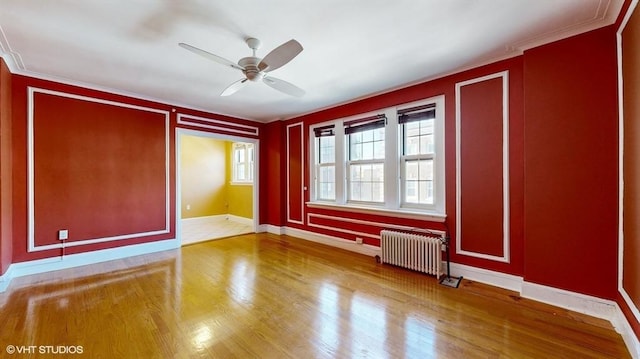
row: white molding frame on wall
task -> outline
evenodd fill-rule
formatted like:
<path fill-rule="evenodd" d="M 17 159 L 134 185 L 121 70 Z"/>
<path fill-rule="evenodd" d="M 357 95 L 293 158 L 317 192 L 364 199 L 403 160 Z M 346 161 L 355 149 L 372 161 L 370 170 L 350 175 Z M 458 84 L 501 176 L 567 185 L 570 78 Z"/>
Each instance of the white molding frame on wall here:
<path fill-rule="evenodd" d="M 381 222 L 370 221 L 350 218 L 341 217 L 312 213 L 307 213 L 307 226 L 312 227 L 319 228 L 352 235 L 376 239 L 380 239 L 380 234 L 372 234 L 335 227 L 327 226 L 313 223 L 311 218 L 316 218 L 329 219 L 334 221 L 343 222 L 350 224 L 360 224 L 385 228 L 386 229 L 392 229 L 408 231 L 416 230 L 414 227 L 400 225 Z M 437 230 L 430 230 L 433 232 L 439 234 L 444 237 L 447 234 L 443 231 Z"/>
<path fill-rule="evenodd" d="M 208 118 L 180 113 L 177 113 L 177 125 L 190 126 L 208 129 L 209 130 L 229 132 L 244 135 L 259 136 L 259 127 L 240 124 Z M 189 119 L 204 122 L 204 123 L 189 121 Z"/>
<path fill-rule="evenodd" d="M 630 5 L 616 34 L 617 46 L 617 66 L 618 88 L 618 110 L 619 132 L 618 160 L 619 164 L 619 180 L 618 227 L 618 290 L 627 305 L 630 309 L 637 321 L 640 322 L 640 311 L 637 304 L 633 302 L 630 296 L 624 287 L 623 281 L 624 271 L 624 216 L 623 212 L 624 206 L 624 91 L 623 66 L 622 57 L 623 53 L 622 42 L 622 34 L 627 24 L 638 5 L 639 0 L 633 0 Z"/>
<path fill-rule="evenodd" d="M 28 252 L 42 251 L 51 249 L 62 248 L 63 244 L 59 243 L 54 244 L 37 246 L 35 243 L 35 221 L 34 154 L 34 94 L 39 93 L 90 102 L 104 104 L 119 107 L 151 112 L 165 115 L 165 228 L 144 232 L 125 234 L 116 236 L 72 241 L 64 244 L 65 247 L 69 247 L 150 236 L 170 233 L 170 157 L 169 120 L 170 116 L 169 111 L 161 110 L 119 102 L 40 88 L 34 87 L 28 87 L 27 108 L 27 173 L 28 177 L 27 182 L 28 199 L 27 248 Z"/>
<path fill-rule="evenodd" d="M 304 176 L 305 158 L 304 153 L 305 149 L 304 132 L 304 122 L 298 122 L 286 126 L 286 156 L 287 160 L 286 165 L 286 181 L 287 185 L 286 200 L 287 198 L 286 204 L 287 222 L 304 225 L 304 217 L 305 212 L 304 207 L 305 206 L 304 195 L 305 188 L 304 183 Z M 290 128 L 301 126 L 300 132 L 301 140 L 301 149 L 303 153 L 300 155 L 301 161 L 301 220 L 293 220 L 290 215 L 290 207 L 289 203 L 290 193 L 290 176 L 289 159 L 291 158 L 290 153 L 290 138 L 289 134 Z"/>
<path fill-rule="evenodd" d="M 456 114 L 456 221 L 456 254 L 470 256 L 500 262 L 510 263 L 510 232 L 509 177 L 509 70 L 457 83 L 455 87 L 456 106 L 455 110 Z M 503 169 L 503 256 L 499 256 L 463 250 L 462 247 L 462 234 L 461 227 L 462 223 L 461 212 L 461 204 L 462 200 L 461 189 L 461 103 L 460 95 L 461 87 L 497 78 L 502 78 L 503 106 L 503 121 L 502 126 L 503 131 L 502 135 L 503 151 L 502 165 Z"/>

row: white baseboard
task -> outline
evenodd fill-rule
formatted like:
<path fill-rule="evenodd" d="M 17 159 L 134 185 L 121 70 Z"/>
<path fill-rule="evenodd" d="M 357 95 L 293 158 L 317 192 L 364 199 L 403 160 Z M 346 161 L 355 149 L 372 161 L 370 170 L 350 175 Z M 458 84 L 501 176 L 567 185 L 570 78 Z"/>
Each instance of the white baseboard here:
<path fill-rule="evenodd" d="M 611 321 L 617 332 L 621 334 L 626 346 L 630 353 L 632 357 L 636 359 L 640 358 L 640 342 L 639 340 L 618 304 L 616 302 L 615 307 L 615 311 L 613 319 Z"/>
<path fill-rule="evenodd" d="M 198 217 L 194 217 L 182 219 L 183 222 L 194 223 L 207 223 L 213 221 L 217 221 L 228 220 L 237 223 L 250 226 L 254 225 L 253 219 L 234 215 L 230 214 L 221 214 L 219 215 L 204 216 Z"/>
<path fill-rule="evenodd" d="M 282 235 L 283 233 L 283 227 L 276 226 L 274 225 L 267 224 L 265 225 L 261 225 L 265 232 L 278 235 Z"/>
<path fill-rule="evenodd" d="M 233 221 L 233 222 L 249 226 L 253 226 L 255 224 L 254 223 L 253 219 L 229 214 L 225 216 L 227 216 L 228 220 Z"/>
<path fill-rule="evenodd" d="M 450 263 L 451 275 L 455 277 L 461 277 L 483 283 L 510 290 L 521 293 L 524 281 L 522 277 L 503 273 L 465 265 L 456 263 Z"/>
<path fill-rule="evenodd" d="M 0 293 L 4 292 L 7 288 L 11 281 L 14 276 L 13 273 L 14 269 L 13 265 L 10 265 L 7 270 L 4 274 L 0 276 Z"/>
<path fill-rule="evenodd" d="M 592 316 L 608 320 L 613 323 L 616 303 L 613 301 L 556 288 L 528 282 L 524 282 L 521 294 L 522 297 L 531 299 Z"/>
<path fill-rule="evenodd" d="M 199 217 L 183 218 L 181 221 L 192 223 L 197 223 L 201 222 L 206 223 L 210 221 L 219 220 L 223 220 L 227 218 L 229 214 L 222 214 L 218 215 L 204 216 Z"/>
<path fill-rule="evenodd" d="M 56 257 L 11 264 L 6 272 L 0 279 L 0 292 L 5 291 L 13 278 L 34 274 L 64 269 L 107 261 L 179 248 L 180 244 L 179 240 L 173 239 L 165 240 L 105 249 L 89 252 L 73 254 L 62 257 Z"/>

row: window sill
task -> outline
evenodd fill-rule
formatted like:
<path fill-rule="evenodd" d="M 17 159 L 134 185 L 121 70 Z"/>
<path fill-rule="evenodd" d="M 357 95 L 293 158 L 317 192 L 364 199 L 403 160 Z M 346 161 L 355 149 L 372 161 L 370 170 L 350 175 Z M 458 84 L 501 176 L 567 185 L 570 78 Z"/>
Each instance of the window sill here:
<path fill-rule="evenodd" d="M 306 205 L 311 208 L 316 208 L 350 212 L 367 214 L 382 215 L 399 218 L 414 219 L 422 220 L 440 223 L 444 223 L 448 215 L 440 213 L 402 209 L 393 209 L 369 207 L 365 206 L 348 205 L 344 205 L 326 202 L 306 202 Z"/>

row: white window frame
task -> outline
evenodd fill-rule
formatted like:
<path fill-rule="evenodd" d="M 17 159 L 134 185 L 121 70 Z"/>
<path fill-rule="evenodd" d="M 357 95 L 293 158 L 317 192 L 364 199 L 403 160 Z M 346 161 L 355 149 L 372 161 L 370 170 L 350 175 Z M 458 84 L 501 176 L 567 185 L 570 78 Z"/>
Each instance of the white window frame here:
<path fill-rule="evenodd" d="M 386 180 L 383 176 L 383 197 L 381 201 L 369 201 L 353 199 L 351 188 L 351 183 L 354 181 L 351 177 L 351 166 L 368 165 L 373 165 L 378 164 L 383 166 L 383 173 L 387 173 L 384 171 L 386 159 L 386 152 L 384 158 L 377 159 L 373 158 L 369 159 L 351 159 L 351 134 L 345 134 L 346 159 L 345 163 L 346 167 L 345 171 L 346 173 L 345 179 L 346 181 L 346 202 L 349 203 L 364 205 L 379 205 L 383 204 L 385 199 L 384 195 L 385 191 L 384 184 Z M 385 126 L 385 138 L 383 138 L 383 145 L 386 151 L 386 124 Z M 377 141 L 373 140 L 371 141 L 374 143 Z"/>
<path fill-rule="evenodd" d="M 326 208 L 340 210 L 379 214 L 388 214 L 408 218 L 417 218 L 442 222 L 446 216 L 446 209 L 445 196 L 446 192 L 445 177 L 445 99 L 443 94 L 435 97 L 325 122 L 316 124 L 309 127 L 309 138 L 313 139 L 309 148 L 309 155 L 312 163 L 318 164 L 318 150 L 314 129 L 334 124 L 335 142 L 335 173 L 336 179 L 335 200 L 317 199 L 317 166 L 310 166 L 311 176 L 314 180 L 310 182 L 310 201 L 306 204 L 312 208 Z M 387 117 L 387 124 L 385 128 L 384 191 L 384 203 L 348 201 L 348 145 L 348 136 L 344 132 L 344 123 L 356 119 L 372 116 L 382 114 Z M 434 160 L 434 175 L 433 179 L 434 193 L 434 205 L 418 205 L 405 203 L 403 191 L 404 185 L 402 177 L 403 169 L 403 142 L 401 126 L 398 122 L 398 110 L 435 103 L 434 136 L 434 152 L 432 156 Z"/>
<path fill-rule="evenodd" d="M 253 143 L 239 142 L 233 142 L 232 145 L 231 155 L 232 159 L 232 174 L 231 185 L 252 185 L 254 181 L 253 162 L 255 161 L 255 148 Z M 237 179 L 237 169 L 240 164 L 244 165 L 244 170 L 248 177 L 244 179 Z M 240 162 L 236 162 L 236 151 L 243 148 L 244 152 L 244 161 Z M 253 161 L 250 160 L 249 151 L 253 151 Z"/>
<path fill-rule="evenodd" d="M 314 162 L 315 168 L 314 175 L 310 178 L 313 178 L 316 188 L 319 187 L 320 176 L 321 168 L 326 167 L 334 167 L 334 175 L 336 170 L 336 164 L 335 141 L 335 135 L 333 135 L 334 139 L 334 155 L 333 162 L 320 163 L 320 144 L 322 137 L 315 137 L 315 140 L 310 143 L 314 143 L 313 147 L 317 149 L 318 154 Z M 320 191 L 316 192 L 318 200 L 325 201 L 334 201 L 336 192 L 336 181 L 334 177 L 334 199 L 326 198 L 321 198 L 319 193 Z"/>

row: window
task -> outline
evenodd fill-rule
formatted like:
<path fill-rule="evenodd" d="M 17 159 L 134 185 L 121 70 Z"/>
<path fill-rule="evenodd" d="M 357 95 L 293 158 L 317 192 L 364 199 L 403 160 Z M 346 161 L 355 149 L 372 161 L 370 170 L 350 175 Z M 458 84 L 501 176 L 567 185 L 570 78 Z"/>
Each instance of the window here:
<path fill-rule="evenodd" d="M 232 145 L 233 158 L 232 161 L 232 183 L 253 183 L 254 175 L 253 171 L 254 165 L 254 145 L 251 143 L 243 143 L 237 142 Z"/>
<path fill-rule="evenodd" d="M 335 200 L 335 140 L 334 125 L 324 127 L 316 128 L 314 132 L 316 139 L 316 145 L 318 153 L 318 157 L 316 162 L 315 175 L 317 186 L 318 186 L 317 199 L 322 200 Z"/>
<path fill-rule="evenodd" d="M 310 153 L 315 164 L 311 169 L 311 205 L 315 202 L 320 206 L 357 207 L 361 209 L 397 212 L 423 213 L 445 215 L 444 198 L 444 96 L 439 96 L 431 99 L 394 107 L 311 126 L 310 134 L 313 138 Z"/>
<path fill-rule="evenodd" d="M 348 201 L 359 202 L 384 202 L 384 172 L 385 150 L 385 133 L 386 117 L 381 115 L 344 122 L 345 132 L 349 144 L 347 165 Z"/>
<path fill-rule="evenodd" d="M 401 167 L 401 176 L 402 202 L 403 206 L 416 207 L 434 205 L 434 162 L 435 148 L 434 137 L 435 105 L 431 104 L 409 108 L 398 111 L 398 122 L 401 127 L 402 145 L 402 151 L 400 159 Z"/>

